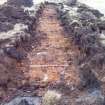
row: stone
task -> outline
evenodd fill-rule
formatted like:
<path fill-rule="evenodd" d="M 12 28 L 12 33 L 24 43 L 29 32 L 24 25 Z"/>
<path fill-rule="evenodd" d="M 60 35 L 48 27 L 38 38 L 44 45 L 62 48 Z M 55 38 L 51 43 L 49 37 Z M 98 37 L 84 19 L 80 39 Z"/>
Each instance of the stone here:
<path fill-rule="evenodd" d="M 0 22 L 0 32 L 7 32 L 9 30 L 13 29 L 13 24 L 11 24 L 7 22 Z"/>
<path fill-rule="evenodd" d="M 80 12 L 80 13 L 84 11 L 85 12 L 90 12 L 94 14 L 97 18 L 99 18 L 105 15 L 103 14 L 99 11 L 88 6 L 84 4 L 79 3 L 81 4 L 78 5 L 78 10 L 76 11 Z"/>
<path fill-rule="evenodd" d="M 105 15 L 101 13 L 97 10 L 93 9 L 89 10 L 98 18 L 102 17 L 103 16 Z"/>
<path fill-rule="evenodd" d="M 18 96 L 16 97 L 9 102 L 2 105 L 41 105 L 41 98 L 39 97 L 33 97 L 29 96 L 31 97 L 27 96 L 23 97 L 22 96 Z"/>
<path fill-rule="evenodd" d="M 101 45 L 105 47 L 105 31 L 100 30 L 102 31 L 101 32 L 98 36 L 98 39 L 101 44 Z"/>
<path fill-rule="evenodd" d="M 23 53 L 19 51 L 16 51 L 18 50 L 14 47 L 6 47 L 8 48 L 4 48 L 5 53 L 9 56 L 17 60 L 21 60 L 25 58 L 26 55 Z"/>
<path fill-rule="evenodd" d="M 0 12 L 2 12 L 6 17 L 10 18 L 23 19 L 24 18 L 25 19 L 27 15 L 27 13 L 23 12 L 25 11 L 20 8 L 15 7 L 11 6 L 7 6 L 3 8 L 0 10 Z"/>
<path fill-rule="evenodd" d="M 94 91 L 90 93 L 86 93 L 85 95 L 81 96 L 77 99 L 76 98 L 77 105 L 104 105 L 105 98 L 104 97 L 100 91 L 98 90 L 94 90 Z"/>
<path fill-rule="evenodd" d="M 97 22 L 97 24 L 100 30 L 105 30 L 105 20 L 100 20 L 102 21 Z"/>
<path fill-rule="evenodd" d="M 70 6 L 71 5 L 75 5 L 77 2 L 77 0 L 67 0 L 66 3 L 66 4 Z"/>
<path fill-rule="evenodd" d="M 33 5 L 33 1 L 31 0 L 8 0 L 8 4 L 11 5 L 19 6 L 20 8 L 20 6 L 31 7 Z"/>
<path fill-rule="evenodd" d="M 31 105 L 27 102 L 28 101 L 24 99 L 22 100 L 21 101 L 18 105 Z"/>
<path fill-rule="evenodd" d="M 69 24 L 73 27 L 81 27 L 82 25 L 79 21 L 75 20 L 71 22 L 73 23 Z"/>
<path fill-rule="evenodd" d="M 83 11 L 82 13 L 81 11 L 80 18 L 82 20 L 87 20 L 85 21 L 92 20 L 96 20 L 97 19 L 93 13 L 88 11 L 86 12 L 87 11 Z"/>

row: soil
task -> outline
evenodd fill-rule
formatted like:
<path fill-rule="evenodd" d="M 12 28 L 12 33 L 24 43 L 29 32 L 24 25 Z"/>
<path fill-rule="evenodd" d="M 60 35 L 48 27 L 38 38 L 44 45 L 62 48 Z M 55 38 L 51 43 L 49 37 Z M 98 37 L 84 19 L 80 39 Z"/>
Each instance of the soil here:
<path fill-rule="evenodd" d="M 66 86 L 67 85 L 71 86 L 71 89 L 74 88 L 80 84 L 80 79 L 78 71 L 78 68 L 75 61 L 76 61 L 76 57 L 79 56 L 80 51 L 79 50 L 77 46 L 73 43 L 73 39 L 66 33 L 61 25 L 60 19 L 59 21 L 58 18 L 58 14 L 55 7 L 52 5 L 47 5 L 43 10 L 36 28 L 35 29 L 36 26 L 33 26 L 33 30 L 35 30 L 36 31 L 35 38 L 33 37 L 34 42 L 30 51 L 28 51 L 27 56 L 24 60 L 18 61 L 9 57 L 5 59 L 13 59 L 8 62 L 8 65 L 12 65 L 12 68 L 9 68 L 9 72 L 8 70 L 3 68 L 4 69 L 0 75 L 0 80 L 4 80 L 3 81 L 0 86 L 1 92 L 0 90 L 0 95 L 1 99 L 7 101 L 9 100 L 16 95 L 19 94 L 26 92 L 26 93 L 29 92 L 33 94 L 34 95 L 38 95 L 42 96 L 43 94 L 43 90 L 46 90 L 48 86 L 59 84 L 63 82 Z M 25 49 L 19 46 L 17 49 L 18 52 L 26 52 Z M 5 77 L 3 76 L 5 73 Z"/>

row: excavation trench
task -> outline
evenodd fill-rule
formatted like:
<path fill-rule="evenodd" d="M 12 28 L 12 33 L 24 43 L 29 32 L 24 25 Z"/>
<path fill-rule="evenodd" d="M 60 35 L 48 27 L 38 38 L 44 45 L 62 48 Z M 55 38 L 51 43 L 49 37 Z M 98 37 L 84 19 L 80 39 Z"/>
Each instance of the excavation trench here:
<path fill-rule="evenodd" d="M 76 58 L 79 54 L 79 51 L 77 46 L 73 43 L 72 38 L 68 37 L 67 33 L 65 33 L 63 28 L 61 25 L 60 20 L 58 20 L 58 15 L 56 10 L 54 6 L 52 5 L 47 5 L 44 9 L 41 16 L 40 16 L 37 28 L 36 27 L 36 32 L 35 39 L 36 37 L 35 44 L 37 43 L 37 45 L 33 45 L 32 48 L 34 49 L 27 54 L 27 58 L 17 63 L 16 61 L 16 75 L 11 76 L 11 80 L 8 86 L 8 87 L 12 89 L 16 88 L 15 85 L 18 86 L 18 90 L 21 89 L 22 89 L 27 92 L 29 89 L 35 92 L 35 94 L 38 89 L 39 91 L 37 92 L 41 93 L 41 89 L 44 88 L 45 88 L 52 84 L 57 84 L 63 82 L 67 85 L 72 86 L 70 87 L 77 86 L 80 82 L 79 75 L 76 63 Z M 22 48 L 18 48 L 18 50 L 22 50 Z M 7 93 L 9 93 L 9 90 L 7 90 Z M 11 82 L 12 80 L 12 84 Z"/>
<path fill-rule="evenodd" d="M 56 8 L 52 5 L 47 5 L 43 11 L 42 15 L 39 19 L 39 23 L 36 30 L 36 38 L 39 39 L 38 45 L 29 53 L 27 57 L 29 61 L 28 68 L 29 68 L 28 72 L 25 73 L 26 77 L 28 77 L 29 82 L 31 85 L 35 85 L 37 82 L 41 87 L 41 85 L 46 87 L 47 86 L 50 84 L 57 83 L 64 81 L 66 85 L 67 84 L 73 86 L 77 86 L 79 83 L 79 74 L 77 69 L 75 60 L 78 55 L 79 55 L 79 51 L 77 47 L 73 44 L 73 42 L 64 31 L 62 26 L 60 25 L 60 21 L 57 19 L 58 15 L 56 9 L 53 8 Z M 22 62 L 23 64 L 26 62 Z M 23 67 L 24 69 L 24 66 Z"/>

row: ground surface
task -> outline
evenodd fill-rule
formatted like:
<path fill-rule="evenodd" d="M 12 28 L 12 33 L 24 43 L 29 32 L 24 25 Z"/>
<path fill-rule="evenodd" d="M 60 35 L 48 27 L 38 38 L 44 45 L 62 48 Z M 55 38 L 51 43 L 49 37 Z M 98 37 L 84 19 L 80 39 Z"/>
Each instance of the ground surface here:
<path fill-rule="evenodd" d="M 7 103 L 5 105 L 21 105 L 25 104 L 30 103 L 29 105 L 39 105 L 44 99 L 49 101 L 49 96 L 52 96 L 50 101 L 54 99 L 60 98 L 60 102 L 56 105 L 83 105 L 81 104 L 88 105 L 104 105 L 105 81 L 104 73 L 105 65 L 104 67 L 105 62 L 104 57 L 105 59 L 105 53 L 104 55 L 105 50 L 104 46 L 105 38 L 104 34 L 105 26 L 105 21 L 101 19 L 104 16 L 100 12 L 85 5 L 80 3 L 78 3 L 72 7 L 65 4 L 58 4 L 46 3 L 38 5 L 32 6 L 32 2 L 29 0 L 21 0 L 17 2 L 16 0 L 10 0 L 2 6 L 0 10 L 1 16 L 0 22 L 1 28 L 1 32 L 0 37 L 1 35 L 0 46 L 0 103 Z M 26 8 L 22 9 L 23 5 L 27 7 L 33 6 L 31 11 L 30 8 Z M 8 16 L 8 10 L 11 11 Z M 12 34 L 13 38 L 10 37 Z"/>
<path fill-rule="evenodd" d="M 36 32 L 36 36 L 39 40 L 40 38 L 38 46 L 32 50 L 32 52 L 28 54 L 29 64 L 29 71 L 28 76 L 30 77 L 30 81 L 36 81 L 36 79 L 40 82 L 47 82 L 45 83 L 52 82 L 56 81 L 54 82 L 60 81 L 60 76 L 64 71 L 65 78 L 63 79 L 68 79 L 68 82 L 75 84 L 78 80 L 77 81 L 76 68 L 74 62 L 74 57 L 76 57 L 78 53 L 79 53 L 77 49 L 73 44 L 71 39 L 69 38 L 68 37 L 64 31 L 62 26 L 60 26 L 60 22 L 57 18 L 57 13 L 53 6 L 47 6 L 44 10 L 41 17 L 40 17 L 38 26 Z M 66 74 L 68 75 L 65 75 Z"/>
<path fill-rule="evenodd" d="M 7 89 L 4 93 L 0 94 L 4 97 L 6 97 L 5 100 L 8 100 L 8 94 L 12 92 L 12 96 L 14 90 L 16 91 L 20 89 L 23 89 L 24 91 L 29 91 L 29 87 L 33 86 L 34 87 L 34 91 L 36 91 L 36 85 L 38 86 L 37 89 L 40 89 L 40 87 L 45 87 L 45 88 L 51 84 L 55 84 L 57 83 L 64 82 L 66 86 L 67 85 L 71 86 L 71 87 L 79 85 L 80 82 L 78 70 L 75 62 L 76 58 L 79 54 L 79 50 L 78 49 L 74 44 L 71 38 L 65 33 L 63 28 L 61 25 L 60 20 L 57 19 L 58 14 L 57 13 L 56 9 L 51 5 L 47 5 L 43 11 L 43 12 L 40 18 L 39 19 L 38 25 L 36 29 L 36 36 L 35 45 L 33 45 L 33 47 L 32 51 L 29 51 L 29 52 L 26 59 L 21 61 L 22 62 L 17 62 L 13 60 L 14 64 L 16 65 L 15 72 L 13 71 L 9 71 L 6 78 L 9 82 L 6 84 L 8 84 Z M 19 51 L 22 51 L 22 48 L 18 48 Z M 5 94 L 5 95 L 2 94 L 6 93 Z M 37 42 L 37 46 L 36 44 Z"/>

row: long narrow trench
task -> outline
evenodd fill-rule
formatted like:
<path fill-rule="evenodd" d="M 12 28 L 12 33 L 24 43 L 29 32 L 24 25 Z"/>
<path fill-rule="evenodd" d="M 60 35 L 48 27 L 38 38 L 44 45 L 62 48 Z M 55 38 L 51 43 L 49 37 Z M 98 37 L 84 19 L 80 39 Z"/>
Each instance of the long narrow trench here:
<path fill-rule="evenodd" d="M 68 37 L 64 31 L 62 25 L 61 27 L 60 22 L 57 18 L 57 12 L 55 8 L 54 10 L 54 7 L 50 5 L 47 5 L 43 11 L 42 15 L 39 19 L 39 23 L 36 30 L 36 34 L 37 40 L 40 39 L 39 43 L 28 55 L 29 64 L 28 69 L 29 69 L 27 73 L 25 74 L 29 79 L 29 81 L 31 85 L 37 83 L 42 83 L 46 85 L 49 83 L 55 83 L 64 80 L 67 84 L 76 85 L 79 83 L 79 78 L 76 66 L 75 61 L 76 56 L 78 56 L 79 52 L 78 48 L 73 44 L 72 39 L 68 38 Z M 25 61 L 21 63 L 25 64 Z"/>
<path fill-rule="evenodd" d="M 57 17 L 58 17 L 58 14 L 54 6 L 52 5 L 47 5 L 44 9 L 40 18 L 39 19 L 38 25 L 36 29 L 36 34 L 35 36 L 38 42 L 38 44 L 34 46 L 33 47 L 32 51 L 29 52 L 26 59 L 21 62 L 21 65 L 17 63 L 17 72 L 15 76 L 14 74 L 12 81 L 15 81 L 15 78 L 16 80 L 17 81 L 15 82 L 20 84 L 20 86 L 28 83 L 31 86 L 38 84 L 39 88 L 41 86 L 47 87 L 50 84 L 54 84 L 58 83 L 63 82 L 68 85 L 73 86 L 77 86 L 80 82 L 79 74 L 77 68 L 75 61 L 77 56 L 79 55 L 79 51 L 75 44 L 73 43 L 72 38 L 71 38 L 65 33 L 63 27 L 59 24 L 61 24 Z M 20 72 L 21 70 L 23 74 L 17 74 L 18 72 L 22 73 Z M 16 78 L 20 78 L 21 79 L 18 79 Z M 12 86 L 11 84 L 10 88 Z"/>

